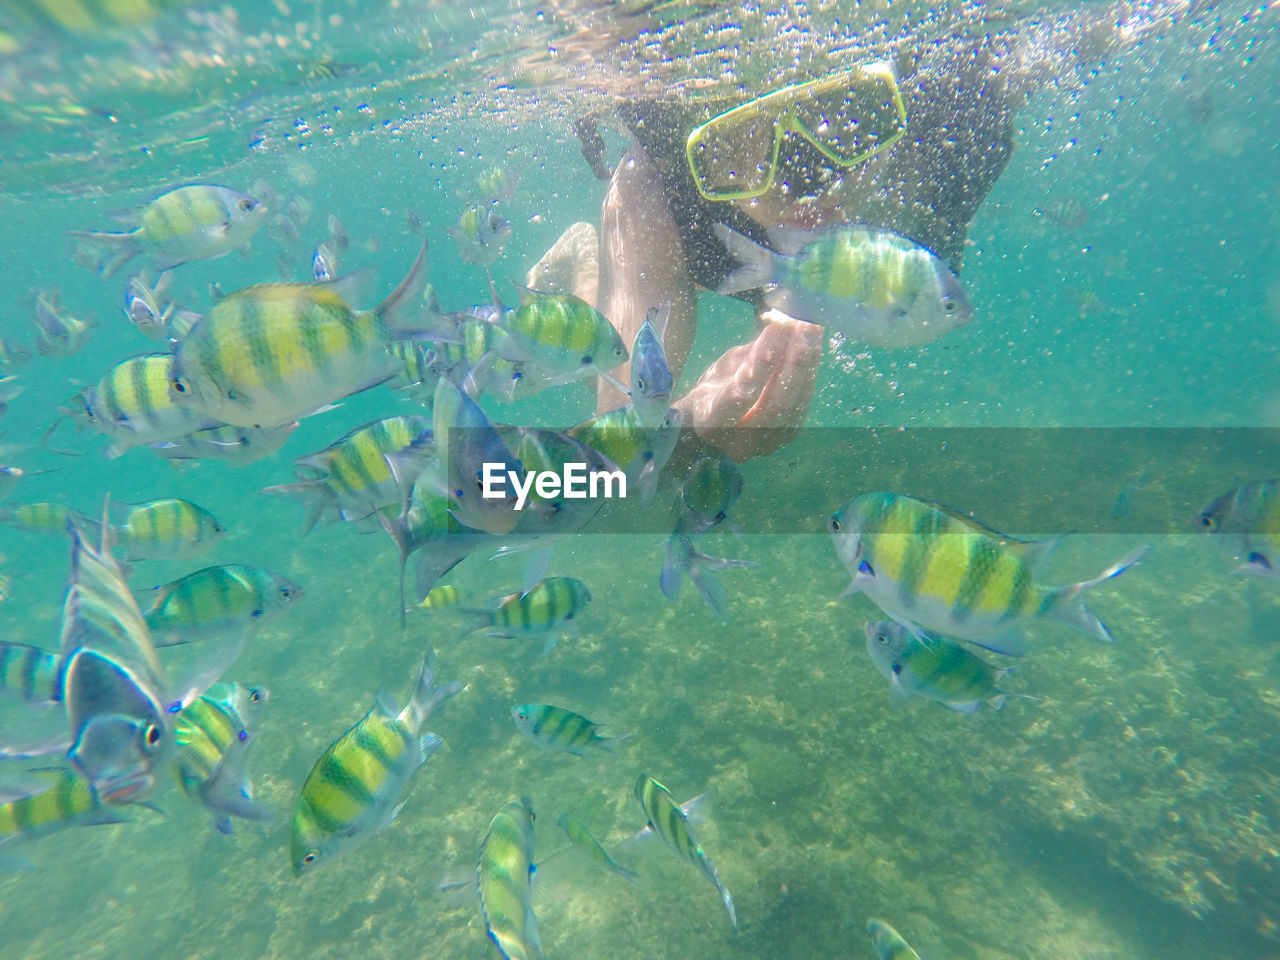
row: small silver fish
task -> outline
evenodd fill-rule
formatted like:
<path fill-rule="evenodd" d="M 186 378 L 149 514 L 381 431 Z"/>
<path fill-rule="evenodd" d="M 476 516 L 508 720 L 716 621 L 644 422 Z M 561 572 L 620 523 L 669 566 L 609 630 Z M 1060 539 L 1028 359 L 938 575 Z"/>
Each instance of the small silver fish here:
<path fill-rule="evenodd" d="M 125 293 L 125 315 L 140 333 L 149 339 L 157 341 L 166 339 L 168 322 L 176 306 L 167 297 L 173 276 L 172 270 L 161 273 L 153 287 L 150 283 L 147 273 L 143 271 L 131 279 Z"/>
<path fill-rule="evenodd" d="M 58 304 L 58 291 L 41 291 L 37 293 L 34 318 L 37 329 L 36 338 L 36 350 L 43 356 L 57 358 L 69 356 L 79 350 L 87 340 L 92 325 L 88 318 L 78 319 L 65 312 Z"/>
<path fill-rule="evenodd" d="M 631 398 L 640 426 L 650 428 L 660 426 L 669 409 L 674 381 L 661 340 L 670 312 L 670 303 L 651 308 L 633 343 L 630 366 Z"/>

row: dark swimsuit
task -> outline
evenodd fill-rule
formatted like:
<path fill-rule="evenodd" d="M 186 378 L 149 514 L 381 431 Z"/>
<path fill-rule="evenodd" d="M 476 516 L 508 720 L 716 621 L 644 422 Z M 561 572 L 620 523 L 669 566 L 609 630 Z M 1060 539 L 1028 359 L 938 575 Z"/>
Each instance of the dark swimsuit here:
<path fill-rule="evenodd" d="M 872 162 L 843 172 L 861 201 L 854 222 L 895 231 L 930 249 L 958 270 L 971 218 L 1008 162 L 1012 150 L 1014 105 L 1005 95 L 996 62 L 1002 51 L 993 50 L 985 38 L 960 37 L 924 50 L 914 68 L 899 81 L 907 105 L 908 125 L 905 137 Z M 687 102 L 650 100 L 622 103 L 615 112 L 662 174 L 670 210 L 681 238 L 691 278 L 702 286 L 714 290 L 739 264 L 713 233 L 713 225 L 721 223 L 765 246 L 770 246 L 766 229 L 729 203 L 705 200 L 696 188 L 687 165 L 684 143 L 690 129 L 707 118 L 690 120 L 695 111 Z M 797 139 L 794 150 L 781 150 L 779 176 L 803 189 L 807 170 L 820 170 L 829 164 L 807 144 Z M 580 121 L 577 131 L 586 159 L 598 178 L 607 179 L 610 173 L 604 161 L 604 143 L 590 118 Z M 738 296 L 756 303 L 759 290 Z"/>

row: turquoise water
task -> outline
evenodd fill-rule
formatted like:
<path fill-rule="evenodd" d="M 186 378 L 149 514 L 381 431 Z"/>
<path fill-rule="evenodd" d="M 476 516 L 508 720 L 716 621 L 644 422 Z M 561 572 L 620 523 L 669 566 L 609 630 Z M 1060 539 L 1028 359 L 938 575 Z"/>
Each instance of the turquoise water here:
<path fill-rule="evenodd" d="M 130 824 L 68 829 L 12 849 L 32 866 L 0 874 L 0 924 L 7 957 L 479 957 L 490 951 L 476 897 L 438 892 L 442 881 L 469 875 L 490 819 L 508 800 L 528 795 L 537 813 L 535 860 L 564 847 L 555 819 L 571 812 L 611 848 L 645 826 L 632 784 L 645 771 L 683 800 L 706 792 L 711 807 L 697 834 L 735 900 L 741 929 L 734 934 L 707 880 L 665 848 L 623 850 L 641 878 L 632 885 L 589 864 L 554 858 L 534 898 L 546 957 L 873 957 L 865 920 L 890 921 L 925 959 L 1265 957 L 1280 952 L 1277 595 L 1265 580 L 1239 578 L 1189 518 L 1227 488 L 1274 475 L 1280 255 L 1274 12 L 1229 4 L 1185 10 L 1118 50 L 1083 89 L 1047 85 L 1016 115 L 1014 156 L 971 222 L 962 275 L 975 321 L 922 348 L 826 348 L 805 430 L 791 447 L 744 463 L 745 492 L 730 514 L 744 534 L 709 533 L 699 549 L 760 564 L 723 573 L 733 619 L 721 624 L 689 585 L 672 604 L 657 590 L 669 515 L 655 507 L 646 533 L 589 532 L 556 545 L 550 573 L 583 579 L 594 595 L 578 629 L 544 657 L 540 639 L 458 639 L 457 613 L 416 614 L 402 631 L 395 615 L 396 551 L 384 536 L 335 524 L 298 537 L 299 508 L 256 491 L 294 478 L 289 463 L 373 418 L 416 409 L 381 386 L 304 421 L 277 456 L 237 469 L 209 461 L 178 469 L 141 448 L 107 461 L 98 438 L 60 426 L 51 451 L 39 439 L 70 397 L 122 358 L 156 349 L 120 315 L 128 269 L 108 279 L 74 264 L 69 230 L 113 229 L 111 217 L 181 183 L 212 182 L 248 191 L 259 178 L 314 207 L 295 246 L 258 231 L 248 251 L 176 267 L 173 295 L 187 309 L 208 310 L 211 292 L 282 279 L 303 280 L 332 213 L 352 238 L 341 272 L 369 270 L 361 307 L 376 302 L 403 277 L 422 238 L 407 227 L 408 210 L 425 224 L 432 282 L 449 308 L 487 301 L 487 280 L 447 236 L 476 177 L 496 164 L 521 177 L 504 210 L 514 234 L 491 271 L 503 295 L 574 221 L 598 222 L 606 187 L 585 167 L 571 124 L 582 115 L 644 88 L 705 76 L 725 44 L 767 56 L 736 61 L 748 87 L 815 49 L 838 49 L 880 16 L 836 6 L 791 9 L 810 35 L 752 9 L 522 9 L 323 3 L 186 5 L 92 35 L 54 28 L 27 3 L 4 5 L 0 166 L 0 338 L 32 344 L 33 290 L 58 288 L 68 311 L 97 321 L 84 349 L 9 369 L 24 388 L 1 422 L 4 463 L 26 470 L 3 505 L 52 500 L 96 516 L 103 504 L 181 495 L 213 511 L 230 535 L 199 560 L 138 561 L 128 581 L 139 594 L 209 563 L 247 562 L 287 575 L 307 591 L 297 608 L 263 626 L 227 676 L 271 688 L 267 717 L 248 757 L 256 797 L 280 818 L 220 835 L 168 777 Z M 866 597 L 838 598 L 848 581 L 824 528 L 843 501 L 877 488 L 936 499 L 1016 534 L 1072 533 L 1048 565 L 1048 583 L 1084 580 L 1141 542 L 1155 543 L 1150 557 L 1089 601 L 1118 637 L 1113 647 L 1040 623 L 1006 687 L 1036 697 L 965 717 L 920 701 L 895 710 L 863 647 L 862 624 L 882 616 Z M 368 709 L 382 686 L 403 703 L 428 648 L 441 678 L 468 686 L 427 723 L 445 745 L 415 777 L 401 816 L 346 857 L 300 879 L 289 869 L 289 823 L 314 760 Z M 57 650 L 68 574 L 66 541 L 0 526 L 4 639 Z M 516 703 L 562 704 L 631 737 L 616 752 L 581 758 L 540 750 L 514 731 L 507 712 Z M 676 392 L 755 327 L 747 304 L 701 292 L 695 348 Z M 987 461 L 940 442 L 878 458 L 867 428 L 1045 428 L 984 431 Z M 594 397 L 578 384 L 511 406 L 485 401 L 495 419 L 563 427 L 591 415 Z M 480 600 L 519 588 L 522 562 L 475 554 L 447 577 Z M 1163 428 L 1256 428 L 1238 462 L 1173 442 Z M 1055 427 L 1145 427 L 1047 470 L 1040 458 L 1077 439 Z M 1088 211 L 1086 223 L 1058 222 L 1047 213 L 1066 200 Z M 986 11 L 994 26 L 1031 12 Z M 624 139 L 606 128 L 611 162 Z"/>

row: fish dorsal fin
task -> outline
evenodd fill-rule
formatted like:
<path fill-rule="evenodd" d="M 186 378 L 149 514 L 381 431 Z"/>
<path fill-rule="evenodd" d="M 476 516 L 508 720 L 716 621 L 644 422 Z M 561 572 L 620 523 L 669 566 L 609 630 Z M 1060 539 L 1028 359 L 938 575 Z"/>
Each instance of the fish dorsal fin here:
<path fill-rule="evenodd" d="M 539 296 L 539 293 L 520 283 L 512 279 L 513 286 L 517 289 L 519 296 L 519 305 L 524 305 L 531 302 Z"/>
<path fill-rule="evenodd" d="M 399 715 L 400 709 L 397 702 L 386 688 L 381 688 L 376 697 L 374 706 L 370 712 L 393 720 Z"/>
<path fill-rule="evenodd" d="M 1050 554 L 1058 545 L 1067 534 L 1063 534 L 1047 540 L 1037 541 L 1028 541 L 1011 538 L 1004 538 L 1001 543 L 1006 549 L 1024 561 L 1034 574 L 1038 572 L 1043 566 Z"/>
<path fill-rule="evenodd" d="M 670 319 L 672 303 L 667 300 L 652 307 L 647 311 L 644 323 L 650 326 L 654 333 L 659 344 L 665 346 L 665 335 Z"/>

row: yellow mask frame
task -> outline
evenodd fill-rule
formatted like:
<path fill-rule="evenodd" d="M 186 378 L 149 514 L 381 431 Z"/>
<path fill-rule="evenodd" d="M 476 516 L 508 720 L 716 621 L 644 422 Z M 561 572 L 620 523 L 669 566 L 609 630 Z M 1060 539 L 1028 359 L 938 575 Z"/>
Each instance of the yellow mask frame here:
<path fill-rule="evenodd" d="M 781 142 L 788 134 L 802 138 L 834 165 L 846 169 L 867 160 L 896 141 L 904 134 L 907 123 L 906 109 L 891 65 L 878 62 L 863 65 L 837 75 L 792 85 L 723 112 L 694 129 L 686 139 L 686 156 L 698 192 L 712 202 L 748 199 L 763 194 L 773 185 Z"/>

